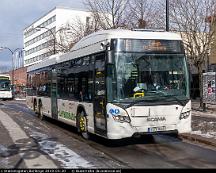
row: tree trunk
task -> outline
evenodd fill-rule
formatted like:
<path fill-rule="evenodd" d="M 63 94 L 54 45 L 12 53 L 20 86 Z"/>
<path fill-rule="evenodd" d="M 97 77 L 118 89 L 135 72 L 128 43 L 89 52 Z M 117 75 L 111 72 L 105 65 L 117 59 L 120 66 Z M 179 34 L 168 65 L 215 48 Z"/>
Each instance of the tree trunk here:
<path fill-rule="evenodd" d="M 202 108 L 204 108 L 203 101 L 203 77 L 202 72 L 203 74 L 202 65 L 200 65 L 196 68 L 198 68 L 199 80 L 199 84 L 200 98 L 200 108 L 204 109 Z"/>

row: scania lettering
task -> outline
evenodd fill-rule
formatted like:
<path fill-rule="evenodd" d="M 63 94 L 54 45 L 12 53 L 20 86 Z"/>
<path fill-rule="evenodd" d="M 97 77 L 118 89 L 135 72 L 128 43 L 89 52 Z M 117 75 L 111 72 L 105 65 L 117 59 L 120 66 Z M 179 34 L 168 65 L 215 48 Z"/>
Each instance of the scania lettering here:
<path fill-rule="evenodd" d="M 166 121 L 166 118 L 164 117 L 158 117 L 154 118 L 147 118 L 147 121 Z"/>
<path fill-rule="evenodd" d="M 154 31 L 142 31 L 120 30 L 118 29 L 95 32 L 85 37 L 75 44 L 69 53 L 47 57 L 41 62 L 31 66 L 27 70 L 28 89 L 27 90 L 27 105 L 36 112 L 37 112 L 40 118 L 47 116 L 62 122 L 75 126 L 83 137 L 87 138 L 90 132 L 109 139 L 118 139 L 132 137 L 137 134 L 146 134 L 171 133 L 175 132 L 180 133 L 191 132 L 191 101 L 189 95 L 189 78 L 185 54 L 181 36 L 175 33 Z"/>

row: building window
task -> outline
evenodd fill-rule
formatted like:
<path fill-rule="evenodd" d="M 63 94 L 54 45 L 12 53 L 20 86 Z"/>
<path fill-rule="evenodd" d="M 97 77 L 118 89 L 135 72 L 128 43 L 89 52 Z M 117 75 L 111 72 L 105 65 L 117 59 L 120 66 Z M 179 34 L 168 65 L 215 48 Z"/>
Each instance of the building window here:
<path fill-rule="evenodd" d="M 24 43 L 26 48 L 28 46 L 32 44 L 33 44 L 38 41 L 42 40 L 42 39 L 47 37 L 51 35 L 51 33 L 49 30 L 36 37 L 32 39 L 27 42 Z M 56 28 L 57 27 L 54 27 L 50 29 L 52 30 L 50 31 L 55 32 Z"/>
<path fill-rule="evenodd" d="M 45 27 L 52 23 L 56 21 L 56 16 L 54 16 L 50 18 L 44 22 L 40 25 L 38 26 L 42 27 Z M 32 29 L 24 33 L 24 38 L 26 38 L 30 36 L 36 32 L 38 31 L 36 29 Z"/>

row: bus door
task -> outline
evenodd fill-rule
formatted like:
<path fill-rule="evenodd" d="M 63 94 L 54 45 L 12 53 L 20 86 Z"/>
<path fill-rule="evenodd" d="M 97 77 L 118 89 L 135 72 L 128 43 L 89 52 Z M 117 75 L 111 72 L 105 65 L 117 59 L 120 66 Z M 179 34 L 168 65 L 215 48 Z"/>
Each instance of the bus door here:
<path fill-rule="evenodd" d="M 105 55 L 104 53 L 96 56 L 95 57 L 95 62 L 94 79 L 95 77 L 94 84 L 94 91 L 95 89 L 94 96 L 94 124 L 95 132 L 104 136 L 106 136 L 107 129 L 106 118 L 106 96 L 105 77 Z"/>
<path fill-rule="evenodd" d="M 51 82 L 52 80 L 51 85 L 51 108 L 52 118 L 57 119 L 58 119 L 58 113 L 57 98 L 57 73 L 56 69 L 52 69 L 52 78 Z"/>

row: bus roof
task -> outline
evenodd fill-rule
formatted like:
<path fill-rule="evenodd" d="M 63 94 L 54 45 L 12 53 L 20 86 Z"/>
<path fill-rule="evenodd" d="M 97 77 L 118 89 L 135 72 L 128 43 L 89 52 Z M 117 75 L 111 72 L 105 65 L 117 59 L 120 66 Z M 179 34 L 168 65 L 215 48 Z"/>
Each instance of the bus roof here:
<path fill-rule="evenodd" d="M 93 43 L 93 42 L 97 42 L 103 40 L 112 39 L 116 39 L 120 38 L 125 39 L 151 39 L 170 40 L 182 40 L 180 35 L 175 33 L 167 32 L 163 32 L 156 30 L 140 30 L 134 31 L 136 30 L 115 29 L 111 29 L 113 30 L 104 30 L 93 33 L 83 38 L 76 44 L 75 44 L 71 50 L 73 51 L 74 50 L 79 49 Z"/>
<path fill-rule="evenodd" d="M 0 78 L 1 80 L 3 76 L 3 78 L 8 78 L 10 81 L 10 75 L 8 74 L 2 74 L 4 73 L 0 74 Z"/>
<path fill-rule="evenodd" d="M 0 76 L 3 76 L 10 77 L 10 75 L 6 73 L 4 74 L 5 73 L 1 73 Z"/>
<path fill-rule="evenodd" d="M 73 46 L 69 53 L 57 55 L 55 55 L 44 60 L 40 62 L 29 67 L 28 66 L 27 72 L 36 70 L 45 67 L 58 63 L 64 62 L 73 59 L 80 57 L 86 56 L 92 54 L 102 51 L 101 43 L 108 43 L 112 39 L 116 39 L 120 38 L 125 39 L 150 39 L 171 40 L 182 40 L 181 36 L 179 34 L 168 32 L 163 32 L 155 30 L 144 30 L 132 31 L 134 30 L 117 29 L 113 29 L 111 30 L 104 30 L 93 33 L 83 38 Z"/>

